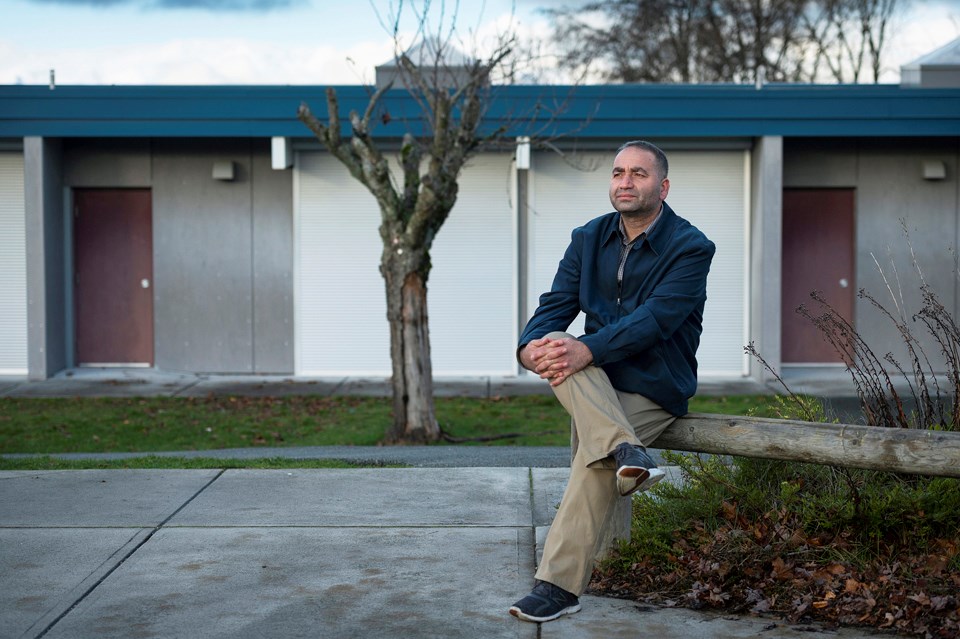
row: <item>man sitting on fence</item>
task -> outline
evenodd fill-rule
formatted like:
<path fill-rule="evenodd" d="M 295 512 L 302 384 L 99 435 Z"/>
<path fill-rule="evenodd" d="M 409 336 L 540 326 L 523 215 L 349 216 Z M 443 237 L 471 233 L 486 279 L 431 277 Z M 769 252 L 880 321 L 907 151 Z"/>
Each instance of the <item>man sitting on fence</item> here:
<path fill-rule="evenodd" d="M 700 338 L 708 272 L 715 249 L 714 244 L 664 202 L 669 190 L 667 158 L 659 148 L 643 140 L 625 143 L 615 156 L 609 193 L 615 212 L 603 215 L 574 230 L 550 291 L 541 296 L 538 308 L 519 339 L 519 363 L 547 380 L 572 419 L 572 438 L 575 448 L 569 481 L 546 542 L 533 591 L 510 608 L 509 613 L 523 620 L 543 623 L 580 610 L 579 597 L 590 581 L 595 556 L 619 498 L 650 487 L 664 476 L 643 448 L 687 410 L 687 401 L 696 392 L 696 352 Z M 586 314 L 585 334 L 578 339 L 564 332 L 581 310 Z"/>

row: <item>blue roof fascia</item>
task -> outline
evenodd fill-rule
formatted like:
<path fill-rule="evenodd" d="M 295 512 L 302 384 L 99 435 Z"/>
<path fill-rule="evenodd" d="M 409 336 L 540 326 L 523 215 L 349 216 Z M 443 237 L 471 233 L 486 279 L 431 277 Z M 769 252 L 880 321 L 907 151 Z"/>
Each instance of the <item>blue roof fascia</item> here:
<path fill-rule="evenodd" d="M 898 86 L 854 85 L 839 86 L 771 85 L 758 90 L 752 87 L 715 85 L 696 86 L 609 85 L 578 88 L 556 120 L 548 125 L 545 134 L 567 132 L 574 137 L 590 138 L 657 137 L 725 137 L 774 135 L 793 136 L 960 136 L 960 89 L 931 90 L 902 89 Z M 513 100 L 494 103 L 488 115 L 494 118 L 507 116 L 507 108 L 521 104 L 561 104 L 562 95 L 544 96 L 542 87 L 537 87 L 541 97 L 513 95 Z M 543 125 L 546 114 L 533 125 Z"/>
<path fill-rule="evenodd" d="M 798 136 L 960 136 L 960 89 L 901 88 L 895 85 L 768 85 L 760 89 L 743 85 L 633 85 L 550 86 L 492 86 L 484 124 L 488 132 L 504 124 L 508 135 L 561 135 L 574 138 Z M 61 86 L 52 90 L 44 86 L 0 86 L 0 137 L 313 137 L 310 131 L 295 117 L 300 102 L 306 102 L 321 121 L 326 117 L 326 87 L 314 86 Z M 408 131 L 420 136 L 427 130 L 419 105 L 405 89 L 387 91 L 376 115 L 375 137 L 398 138 Z M 348 111 L 365 109 L 371 93 L 366 86 L 336 86 L 345 136 L 349 134 Z"/>

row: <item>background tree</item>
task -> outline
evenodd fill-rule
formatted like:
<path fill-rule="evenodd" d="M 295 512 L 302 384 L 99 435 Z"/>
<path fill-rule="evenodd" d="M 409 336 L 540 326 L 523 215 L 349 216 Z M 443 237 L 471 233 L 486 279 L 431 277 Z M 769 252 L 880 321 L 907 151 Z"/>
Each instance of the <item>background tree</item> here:
<path fill-rule="evenodd" d="M 864 81 L 878 83 L 882 72 L 882 56 L 889 34 L 890 24 L 897 7 L 897 0 L 820 0 L 804 16 L 804 23 L 811 46 L 815 51 L 812 67 L 815 71 L 827 73 L 827 77 L 839 83 Z"/>
<path fill-rule="evenodd" d="M 556 23 L 552 36 L 563 65 L 582 70 L 589 67 L 601 80 L 629 82 L 677 82 L 681 83 L 778 81 L 789 82 L 809 82 L 827 79 L 837 82 L 879 81 L 890 21 L 898 5 L 910 0 L 609 0 L 586 3 L 578 7 L 546 10 Z"/>
<path fill-rule="evenodd" d="M 400 28 L 404 5 L 401 1 L 389 22 L 394 36 L 398 86 L 420 106 L 423 134 L 416 136 L 408 131 L 414 123 L 393 120 L 385 103 L 393 84 L 382 85 L 372 94 L 362 115 L 352 110 L 348 117 L 350 134 L 345 137 L 336 90 L 327 88 L 327 122 L 321 122 L 304 103 L 297 114 L 326 148 L 373 194 L 381 212 L 380 236 L 382 243 L 380 270 L 385 284 L 392 368 L 393 424 L 386 436 L 389 443 L 424 443 L 439 440 L 441 433 L 435 416 L 427 305 L 427 284 L 431 268 L 430 251 L 435 237 L 457 201 L 459 175 L 465 163 L 485 142 L 496 138 L 502 129 L 486 133 L 481 131 L 484 109 L 490 98 L 490 76 L 511 52 L 512 37 L 503 35 L 490 54 L 482 59 L 458 60 L 453 72 L 448 61 L 454 54 L 456 10 L 448 17 L 449 26 L 431 27 L 428 18 L 430 3 L 426 1 L 421 9 L 406 7 L 415 14 L 419 30 L 414 39 L 421 42 L 415 53 L 402 51 Z M 399 176 L 394 176 L 380 140 L 373 138 L 373 127 L 393 122 L 407 126 L 398 155 Z"/>

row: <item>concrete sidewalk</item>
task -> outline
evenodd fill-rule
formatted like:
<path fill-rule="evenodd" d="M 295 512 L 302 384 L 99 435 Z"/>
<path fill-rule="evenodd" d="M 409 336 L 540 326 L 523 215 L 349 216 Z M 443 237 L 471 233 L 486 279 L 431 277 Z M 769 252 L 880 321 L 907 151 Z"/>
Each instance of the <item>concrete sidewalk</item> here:
<path fill-rule="evenodd" d="M 162 470 L 14 471 L 0 472 L 0 637 L 336 637 L 517 637 L 535 639 L 637 637 L 690 639 L 720 637 L 810 638 L 811 632 L 846 638 L 871 636 L 861 631 L 833 631 L 749 617 L 719 616 L 586 596 L 581 613 L 541 626 L 510 618 L 506 608 L 530 589 L 535 566 L 537 529 L 549 525 L 567 478 L 566 469 L 516 468 L 308 470 Z"/>
<path fill-rule="evenodd" d="M 201 397 L 209 395 L 263 396 L 318 395 L 389 396 L 391 392 L 390 380 L 386 378 L 340 377 L 309 378 L 280 375 L 232 375 L 191 373 L 150 368 L 76 368 L 63 371 L 46 380 L 28 380 L 23 377 L 0 376 L 0 396 L 23 397 L 57 397 L 90 396 L 111 397 L 154 396 Z M 538 394 L 549 395 L 551 391 L 544 381 L 532 375 L 491 377 L 487 376 L 444 378 L 435 378 L 435 394 L 439 397 L 488 397 Z M 701 378 L 699 392 L 704 395 L 745 394 L 770 393 L 771 389 L 749 378 Z"/>
<path fill-rule="evenodd" d="M 658 608 L 585 595 L 582 612 L 539 627 L 510 617 L 506 609 L 532 588 L 537 552 L 567 482 L 569 454 L 566 448 L 452 447 L 376 447 L 271 448 L 197 452 L 204 457 L 325 457 L 406 463 L 414 468 L 338 470 L 157 470 L 0 471 L 0 637 L 272 637 L 422 637 L 619 638 L 809 638 L 812 633 L 850 639 L 874 635 L 863 631 L 840 631 L 743 616 L 718 616 L 681 609 Z M 0 396 L 20 397 L 344 394 L 389 395 L 387 380 L 214 376 L 139 369 L 76 369 L 42 381 L 0 377 Z M 436 395 L 483 397 L 550 392 L 539 379 L 438 379 Z M 700 394 L 764 393 L 771 390 L 747 379 L 701 380 Z M 824 390 L 842 388 L 842 381 L 812 381 Z M 128 454 L 63 456 L 123 457 Z"/>

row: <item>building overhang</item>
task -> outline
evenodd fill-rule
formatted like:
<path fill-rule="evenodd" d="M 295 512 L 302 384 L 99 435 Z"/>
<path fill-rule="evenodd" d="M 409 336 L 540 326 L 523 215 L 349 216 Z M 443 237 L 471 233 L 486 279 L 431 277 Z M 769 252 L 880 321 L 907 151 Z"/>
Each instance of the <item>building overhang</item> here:
<path fill-rule="evenodd" d="M 766 85 L 760 88 L 744 85 L 636 85 L 540 86 L 493 86 L 487 95 L 484 128 L 489 133 L 503 125 L 506 136 L 558 137 L 586 140 L 645 137 L 696 138 L 733 138 L 771 136 L 804 137 L 915 137 L 960 135 L 960 89 L 929 89 L 888 85 Z M 326 117 L 326 87 L 320 86 L 56 86 L 0 86 L 0 138 L 47 137 L 197 137 L 312 138 L 312 133 L 296 118 L 299 105 L 306 102 L 318 118 Z M 375 115 L 374 137 L 399 138 L 408 131 L 419 136 L 429 132 L 418 101 L 404 88 L 387 91 Z M 336 86 L 344 134 L 348 134 L 349 111 L 363 112 L 371 93 L 368 86 Z"/>

